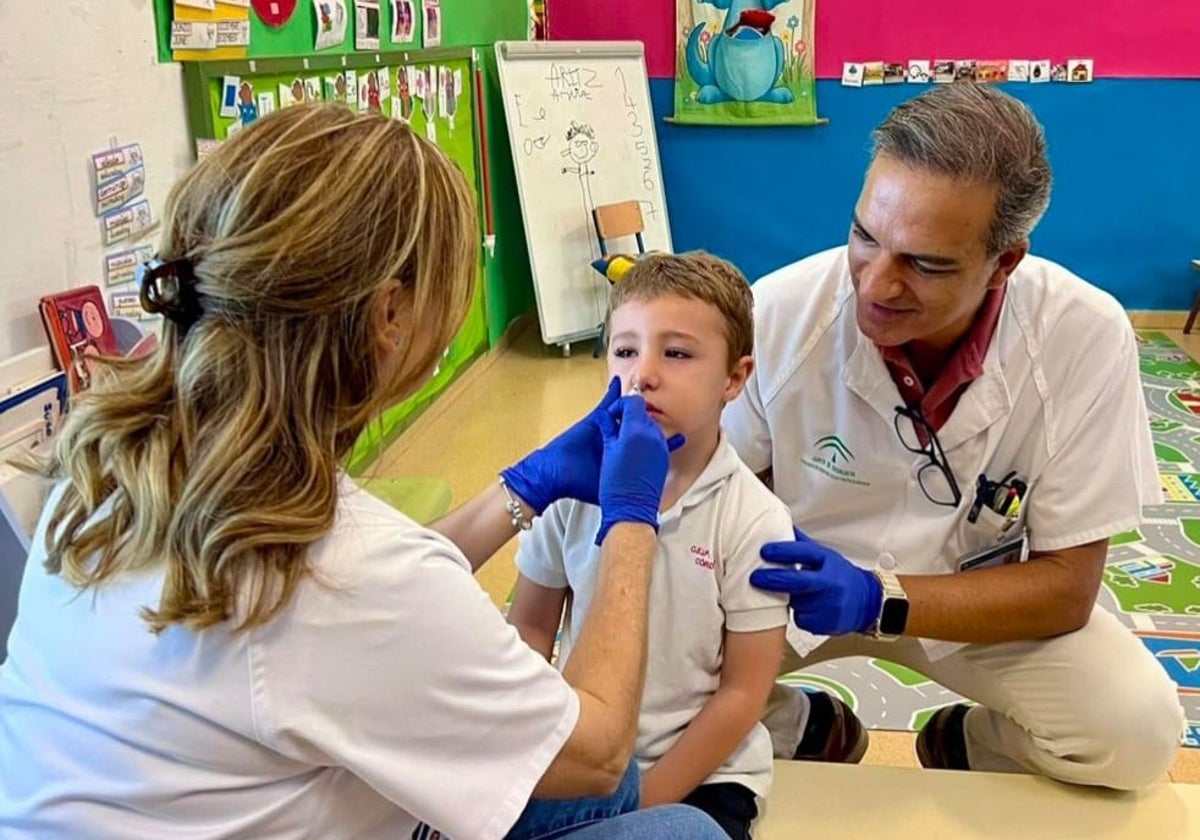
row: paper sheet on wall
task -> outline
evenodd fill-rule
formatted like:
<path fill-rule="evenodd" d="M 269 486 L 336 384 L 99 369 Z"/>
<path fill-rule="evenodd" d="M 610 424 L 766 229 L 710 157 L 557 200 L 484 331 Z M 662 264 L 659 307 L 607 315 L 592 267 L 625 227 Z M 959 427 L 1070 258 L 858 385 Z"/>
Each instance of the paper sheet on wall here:
<path fill-rule="evenodd" d="M 345 5 L 345 0 L 312 0 L 316 24 L 315 49 L 320 50 L 331 48 L 344 43 L 348 17 Z"/>
<path fill-rule="evenodd" d="M 414 41 L 415 31 L 416 13 L 413 0 L 391 0 L 392 22 L 391 40 L 393 44 L 398 45 L 410 44 Z"/>
<path fill-rule="evenodd" d="M 442 14 L 440 6 L 440 0 L 424 0 L 423 33 L 423 43 L 426 48 L 440 45 L 442 36 L 441 30 L 442 24 Z"/>
<path fill-rule="evenodd" d="M 379 0 L 354 0 L 355 14 L 355 49 L 366 51 L 380 49 L 380 9 Z"/>

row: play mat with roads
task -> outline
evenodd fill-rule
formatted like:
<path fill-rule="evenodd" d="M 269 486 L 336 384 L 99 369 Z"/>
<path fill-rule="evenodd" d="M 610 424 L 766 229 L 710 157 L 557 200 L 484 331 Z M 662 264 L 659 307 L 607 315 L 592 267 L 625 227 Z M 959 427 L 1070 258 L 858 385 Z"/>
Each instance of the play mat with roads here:
<path fill-rule="evenodd" d="M 1165 503 L 1146 509 L 1143 527 L 1112 538 L 1099 602 L 1136 633 L 1178 686 L 1180 699 L 1189 721 L 1186 746 L 1200 747 L 1200 366 L 1161 332 L 1139 332 L 1141 369 Z M 783 678 L 786 683 L 831 691 L 850 703 L 867 726 L 879 729 L 918 730 L 935 710 L 960 698 L 917 673 L 885 661 L 859 657 L 824 663 Z"/>

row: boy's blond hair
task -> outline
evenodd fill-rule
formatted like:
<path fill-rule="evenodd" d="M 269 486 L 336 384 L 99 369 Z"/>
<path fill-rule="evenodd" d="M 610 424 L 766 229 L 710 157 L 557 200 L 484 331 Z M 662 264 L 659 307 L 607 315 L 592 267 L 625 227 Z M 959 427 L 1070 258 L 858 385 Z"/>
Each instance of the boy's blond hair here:
<path fill-rule="evenodd" d="M 285 607 L 307 569 L 307 548 L 328 533 L 335 519 L 340 463 L 371 418 L 421 385 L 459 327 L 471 301 L 476 262 L 474 198 L 467 180 L 448 157 L 401 122 L 332 105 L 303 105 L 280 110 L 254 122 L 189 171 L 167 197 L 159 255 L 164 260 L 191 260 L 202 316 L 185 330 L 166 320 L 158 351 L 138 361 L 110 361 L 90 390 L 78 395 L 42 474 L 67 483 L 49 518 L 46 569 L 83 590 L 139 570 L 165 568 L 162 596 L 142 612 L 154 632 L 176 623 L 198 630 L 233 618 L 238 631 L 265 623 Z M 403 353 L 392 372 L 380 368 L 377 308 L 395 281 L 411 294 L 411 321 Z M 97 521 L 88 522 L 104 503 L 110 507 Z"/>
<path fill-rule="evenodd" d="M 634 300 L 647 301 L 670 295 L 701 301 L 715 307 L 723 318 L 728 352 L 728 362 L 731 369 L 740 358 L 753 354 L 753 296 L 745 276 L 731 263 L 700 250 L 678 254 L 650 254 L 640 259 L 613 288 L 610 300 L 610 315 L 625 303 Z"/>

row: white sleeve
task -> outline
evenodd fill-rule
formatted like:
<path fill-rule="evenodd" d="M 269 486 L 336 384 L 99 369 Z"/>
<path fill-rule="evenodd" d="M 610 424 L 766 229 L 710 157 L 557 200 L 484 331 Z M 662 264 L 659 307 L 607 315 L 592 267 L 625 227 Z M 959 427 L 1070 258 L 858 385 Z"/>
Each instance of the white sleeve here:
<path fill-rule="evenodd" d="M 349 585 L 305 584 L 285 613 L 251 637 L 251 663 L 256 731 L 263 743 L 299 761 L 343 767 L 415 817 L 455 838 L 501 838 L 521 814 L 534 788 L 575 727 L 579 713 L 579 699 L 559 673 L 521 640 L 449 548 L 435 539 L 396 541 L 380 531 L 363 535 L 361 563 L 371 568 Z"/>
<path fill-rule="evenodd" d="M 515 563 L 520 573 L 532 582 L 547 588 L 560 589 L 567 588 L 569 584 L 564 562 L 564 538 L 566 530 L 564 507 L 572 503 L 568 501 L 560 501 L 550 506 L 543 515 L 535 519 L 531 529 L 520 534 Z"/>
<path fill-rule="evenodd" d="M 727 439 L 742 460 L 754 473 L 759 474 L 771 468 L 773 455 L 771 433 L 762 399 L 758 367 L 752 372 L 738 398 L 727 406 L 722 415 L 721 423 Z"/>
<path fill-rule="evenodd" d="M 778 500 L 773 499 L 767 509 L 757 513 L 749 524 L 736 523 L 736 531 L 731 527 L 730 545 L 722 545 L 723 572 L 720 584 L 721 605 L 726 615 L 726 628 L 733 632 L 754 632 L 787 625 L 789 619 L 787 594 L 762 591 L 749 583 L 750 572 L 764 564 L 759 554 L 763 544 L 774 541 L 790 541 L 794 538 L 789 510 Z M 739 513 L 743 519 L 749 510 Z"/>
<path fill-rule="evenodd" d="M 1070 395 L 1060 395 L 1061 400 L 1081 406 L 1057 422 L 1065 437 L 1030 491 L 1026 519 L 1033 551 L 1048 551 L 1082 545 L 1137 526 L 1141 521 L 1143 499 L 1153 499 L 1147 489 L 1147 466 L 1154 463 L 1140 378 L 1136 345 L 1131 329 L 1125 327 L 1117 339 L 1120 343 L 1110 364 L 1089 370 L 1087 375 L 1071 377 L 1079 388 Z M 1083 365 L 1095 364 L 1088 358 Z"/>

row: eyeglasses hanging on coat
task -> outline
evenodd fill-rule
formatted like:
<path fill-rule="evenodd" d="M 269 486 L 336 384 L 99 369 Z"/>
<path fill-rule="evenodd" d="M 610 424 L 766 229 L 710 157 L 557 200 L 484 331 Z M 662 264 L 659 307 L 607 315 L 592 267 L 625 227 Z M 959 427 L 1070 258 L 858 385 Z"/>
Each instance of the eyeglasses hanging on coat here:
<path fill-rule="evenodd" d="M 939 506 L 956 507 L 961 503 L 962 494 L 934 429 L 918 407 L 896 406 L 894 424 L 897 436 L 904 447 L 910 452 L 927 457 L 930 461 L 921 467 L 917 474 L 918 484 L 929 501 Z"/>

